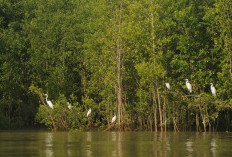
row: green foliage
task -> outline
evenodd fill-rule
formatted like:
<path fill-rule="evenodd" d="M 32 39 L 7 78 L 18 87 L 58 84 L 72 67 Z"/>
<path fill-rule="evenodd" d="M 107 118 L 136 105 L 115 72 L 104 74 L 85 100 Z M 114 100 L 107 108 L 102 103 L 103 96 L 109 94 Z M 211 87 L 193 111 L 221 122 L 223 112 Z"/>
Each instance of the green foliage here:
<path fill-rule="evenodd" d="M 0 125 L 1 129 L 33 126 L 35 121 L 53 129 L 76 130 L 102 129 L 111 128 L 111 118 L 120 111 L 122 129 L 148 129 L 153 130 L 165 126 L 170 129 L 179 130 L 185 130 L 189 128 L 198 127 L 208 129 L 212 126 L 219 130 L 232 129 L 231 117 L 232 101 L 232 28 L 232 5 L 230 0 L 196 1 L 183 0 L 177 1 L 165 0 L 161 1 L 143 0 L 138 1 L 125 0 L 107 1 L 103 0 L 93 1 L 86 0 L 78 1 L 56 0 L 39 1 L 26 0 L 4 1 L 0 1 Z M 184 79 L 189 79 L 194 92 L 190 94 L 186 88 Z M 217 90 L 217 97 L 211 96 L 210 83 L 213 83 Z M 45 94 L 49 94 L 48 99 L 54 103 L 54 109 L 49 108 L 45 100 Z M 86 118 L 86 113 L 90 107 L 92 111 L 90 117 Z M 171 90 L 166 89 L 165 82 L 170 82 Z M 67 106 L 68 102 L 73 106 L 70 110 Z M 122 106 L 118 105 L 121 96 Z M 119 95 L 119 86 L 122 91 Z"/>
<path fill-rule="evenodd" d="M 85 124 L 87 120 L 86 121 L 85 115 L 82 111 L 82 109 L 78 103 L 71 103 L 71 107 L 69 110 L 68 106 L 68 102 L 64 95 L 60 95 L 57 101 L 52 101 L 54 108 L 52 109 L 46 104 L 41 104 L 36 115 L 36 118 L 37 122 L 41 123 L 50 128 L 55 129 L 61 129 L 65 130 L 72 129 L 84 129 L 84 124 Z"/>

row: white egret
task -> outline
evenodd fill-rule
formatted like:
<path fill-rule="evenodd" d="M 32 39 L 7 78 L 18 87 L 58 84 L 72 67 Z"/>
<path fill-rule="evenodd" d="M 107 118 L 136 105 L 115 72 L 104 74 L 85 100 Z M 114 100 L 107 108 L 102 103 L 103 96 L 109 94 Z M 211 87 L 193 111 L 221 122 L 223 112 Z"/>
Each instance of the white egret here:
<path fill-rule="evenodd" d="M 114 123 L 116 119 L 116 113 L 112 119 L 112 123 Z"/>
<path fill-rule="evenodd" d="M 169 91 L 170 89 L 170 83 L 165 83 L 166 86 Z"/>
<path fill-rule="evenodd" d="M 213 83 L 210 83 L 211 85 L 210 89 L 211 88 L 212 95 L 215 96 L 216 96 L 216 89 L 213 85 Z"/>
<path fill-rule="evenodd" d="M 49 107 L 53 109 L 54 107 L 51 101 L 47 99 L 48 97 L 47 93 L 46 95 L 45 93 L 46 99 L 46 101 Z"/>
<path fill-rule="evenodd" d="M 91 108 L 90 108 L 87 113 L 87 118 L 91 113 Z"/>
<path fill-rule="evenodd" d="M 68 102 L 67 102 L 69 110 L 70 109 L 72 108 L 72 107 L 70 103 Z"/>
<path fill-rule="evenodd" d="M 190 93 L 192 93 L 192 87 L 187 78 L 186 80 L 185 78 L 186 82 L 186 86 Z"/>

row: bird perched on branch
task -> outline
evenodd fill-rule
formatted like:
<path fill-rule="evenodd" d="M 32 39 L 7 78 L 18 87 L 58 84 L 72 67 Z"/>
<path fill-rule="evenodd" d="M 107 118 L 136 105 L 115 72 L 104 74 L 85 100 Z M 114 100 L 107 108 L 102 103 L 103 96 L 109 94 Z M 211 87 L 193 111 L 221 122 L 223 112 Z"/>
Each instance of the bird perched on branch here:
<path fill-rule="evenodd" d="M 192 93 L 192 87 L 187 78 L 186 80 L 185 78 L 186 82 L 186 86 L 190 93 Z"/>
<path fill-rule="evenodd" d="M 72 108 L 72 107 L 70 103 L 68 102 L 67 102 L 69 110 L 70 109 Z"/>
<path fill-rule="evenodd" d="M 114 123 L 116 119 L 116 113 L 112 119 L 112 123 Z"/>
<path fill-rule="evenodd" d="M 91 108 L 90 108 L 87 113 L 87 118 L 91 113 Z"/>
<path fill-rule="evenodd" d="M 170 89 L 170 83 L 165 83 L 166 86 L 169 91 Z"/>
<path fill-rule="evenodd" d="M 210 87 L 212 95 L 216 97 L 216 89 L 213 85 L 213 83 L 209 83 L 211 84 L 211 87 Z"/>
<path fill-rule="evenodd" d="M 49 95 L 45 94 L 46 98 L 46 101 L 49 107 L 53 109 L 54 108 L 53 104 L 49 99 L 48 101 L 48 96 Z"/>

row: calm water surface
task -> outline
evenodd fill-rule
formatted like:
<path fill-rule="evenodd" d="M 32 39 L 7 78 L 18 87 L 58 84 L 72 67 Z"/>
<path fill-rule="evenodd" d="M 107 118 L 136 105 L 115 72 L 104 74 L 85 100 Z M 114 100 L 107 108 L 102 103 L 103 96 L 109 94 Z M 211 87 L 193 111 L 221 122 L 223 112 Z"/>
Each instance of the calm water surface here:
<path fill-rule="evenodd" d="M 151 157 L 166 157 L 170 156 L 174 157 L 187 156 L 211 157 L 222 156 L 232 156 L 232 133 L 199 133 L 189 132 L 179 133 L 169 132 L 165 133 L 141 132 L 55 132 L 33 131 L 19 131 L 15 132 L 5 131 L 0 131 L 0 157 Z"/>

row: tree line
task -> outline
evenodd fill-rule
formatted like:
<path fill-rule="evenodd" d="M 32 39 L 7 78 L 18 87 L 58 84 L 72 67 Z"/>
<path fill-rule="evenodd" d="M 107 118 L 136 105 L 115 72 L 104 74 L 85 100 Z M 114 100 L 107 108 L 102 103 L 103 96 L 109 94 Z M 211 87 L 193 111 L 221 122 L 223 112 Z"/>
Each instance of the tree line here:
<path fill-rule="evenodd" d="M 232 34 L 232 2 L 228 0 L 198 0 L 192 1 L 184 0 L 59 0 L 1 0 L 0 7 L 0 129 L 44 126 L 56 129 L 103 130 L 112 126 L 111 120 L 115 113 L 117 115 L 116 124 L 110 129 L 121 130 L 141 130 L 164 131 L 168 130 L 183 131 L 193 130 L 200 131 L 220 131 L 231 130 L 232 126 Z M 209 83 L 213 83 L 217 91 L 216 97 L 212 96 Z M 186 88 L 185 79 L 188 79 L 192 86 L 192 91 L 191 95 Z M 49 108 L 45 100 L 45 93 L 54 105 L 53 109 Z M 90 107 L 92 111 L 89 117 L 85 116 Z M 170 91 L 165 86 L 166 82 L 170 83 Z M 73 107 L 68 109 L 68 102 Z"/>

